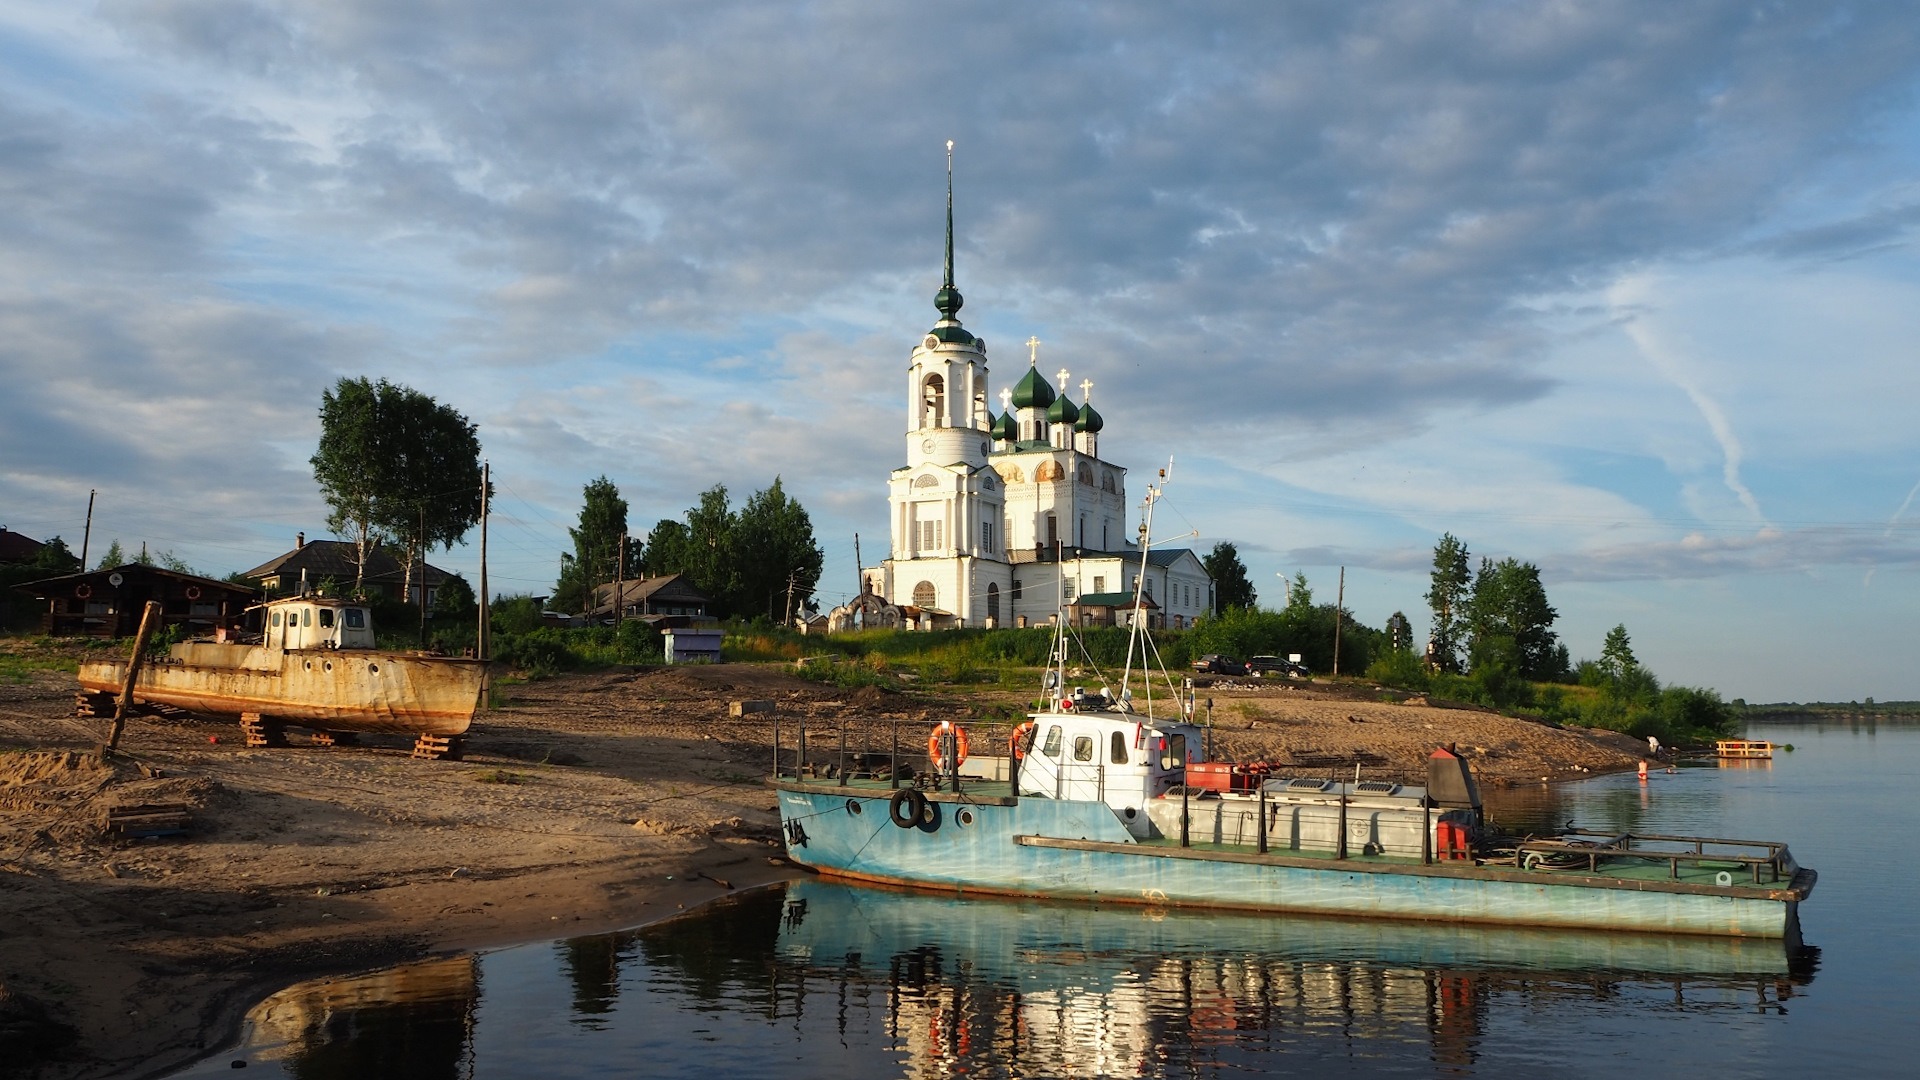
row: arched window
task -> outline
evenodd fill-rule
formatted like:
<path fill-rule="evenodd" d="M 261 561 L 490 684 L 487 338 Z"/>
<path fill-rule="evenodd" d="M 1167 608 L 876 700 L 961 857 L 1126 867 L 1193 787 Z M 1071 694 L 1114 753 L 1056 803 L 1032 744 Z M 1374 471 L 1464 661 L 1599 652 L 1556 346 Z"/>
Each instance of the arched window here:
<path fill-rule="evenodd" d="M 923 609 L 929 609 L 935 606 L 937 599 L 937 593 L 934 585 L 929 581 L 923 580 L 916 585 L 913 591 L 913 601 L 914 605 Z"/>
<path fill-rule="evenodd" d="M 918 476 L 914 482 L 914 488 L 928 488 L 937 486 L 938 482 L 938 477 L 932 473 Z"/>
<path fill-rule="evenodd" d="M 944 407 L 945 395 L 944 381 L 939 374 L 930 374 L 923 381 L 922 387 L 923 409 L 923 418 L 922 427 L 933 427 L 944 426 L 945 411 Z"/>
<path fill-rule="evenodd" d="M 1090 465 L 1085 462 L 1080 462 L 1077 467 L 1076 476 L 1079 483 L 1090 487 L 1094 485 L 1094 475 Z"/>
<path fill-rule="evenodd" d="M 1000 618 L 1000 594 L 996 583 L 989 583 L 987 591 L 987 617 L 997 624 Z"/>

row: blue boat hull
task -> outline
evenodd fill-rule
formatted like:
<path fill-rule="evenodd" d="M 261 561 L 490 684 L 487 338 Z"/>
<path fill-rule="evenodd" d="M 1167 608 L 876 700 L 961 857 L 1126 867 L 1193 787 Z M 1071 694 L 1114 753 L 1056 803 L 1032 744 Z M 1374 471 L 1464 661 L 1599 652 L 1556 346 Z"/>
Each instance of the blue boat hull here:
<path fill-rule="evenodd" d="M 1805 869 L 1779 887 L 1720 887 L 1570 873 L 1376 860 L 1342 860 L 1137 843 L 1105 804 L 1032 798 L 978 800 L 935 796 L 931 822 L 903 829 L 890 820 L 888 793 L 782 781 L 776 785 L 791 858 L 821 873 L 867 881 L 1000 895 L 1096 899 L 1109 902 L 1436 921 L 1784 939 L 1797 933 L 1797 902 L 1812 888 L 1814 873 Z"/>

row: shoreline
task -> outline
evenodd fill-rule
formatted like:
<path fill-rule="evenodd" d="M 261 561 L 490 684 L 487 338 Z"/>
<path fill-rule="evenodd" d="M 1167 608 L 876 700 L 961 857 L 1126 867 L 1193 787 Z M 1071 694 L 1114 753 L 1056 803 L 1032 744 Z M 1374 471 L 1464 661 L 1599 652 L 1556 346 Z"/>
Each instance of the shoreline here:
<path fill-rule="evenodd" d="M 0 933 L 0 1044 L 17 1070 L 52 1080 L 164 1075 L 236 1044 L 253 1005 L 291 984 L 411 961 L 651 925 L 720 897 L 801 873 L 783 857 L 774 798 L 765 781 L 771 717 L 730 718 L 730 700 L 774 701 L 783 725 L 967 720 L 1021 697 L 995 689 L 965 696 L 821 687 L 769 665 L 709 665 L 585 673 L 512 686 L 502 704 L 478 718 L 464 762 L 415 762 L 406 739 L 369 739 L 361 747 L 246 749 L 232 720 L 143 716 L 129 726 L 121 755 L 104 764 L 90 754 L 99 732 L 72 716 L 72 679 L 45 672 L 0 692 L 0 880 L 13 922 Z M 1384 772 L 1420 770 L 1431 746 L 1458 742 L 1487 784 L 1578 778 L 1633 768 L 1645 745 L 1625 737 L 1555 729 L 1490 713 L 1368 700 L 1336 687 L 1212 686 L 1217 751 L 1227 757 L 1304 762 L 1365 753 Z M 105 833 L 108 808 L 171 802 L 191 807 L 191 832 L 173 840 L 115 841 Z M 73 1037 L 63 1048 L 40 1042 L 64 1027 Z"/>

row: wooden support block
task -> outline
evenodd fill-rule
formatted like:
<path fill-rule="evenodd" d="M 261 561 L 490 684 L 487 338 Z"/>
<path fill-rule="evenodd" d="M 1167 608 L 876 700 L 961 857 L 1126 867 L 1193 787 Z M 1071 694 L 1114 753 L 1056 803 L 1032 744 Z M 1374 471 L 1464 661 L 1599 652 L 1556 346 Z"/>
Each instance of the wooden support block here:
<path fill-rule="evenodd" d="M 775 711 L 776 703 L 770 700 L 746 700 L 730 702 L 730 716 L 735 717 Z"/>
<path fill-rule="evenodd" d="M 422 733 L 417 739 L 411 755 L 415 759 L 434 760 L 461 760 L 464 753 L 464 738 L 460 736 L 447 736 Z"/>
<path fill-rule="evenodd" d="M 313 733 L 312 738 L 313 745 L 326 747 L 341 746 L 360 746 L 358 735 L 352 732 L 319 730 Z"/>
<path fill-rule="evenodd" d="M 245 745 L 254 748 L 283 747 L 289 745 L 285 737 L 284 725 L 278 722 L 266 720 L 259 713 L 243 713 L 241 717 L 241 726 L 245 735 Z"/>

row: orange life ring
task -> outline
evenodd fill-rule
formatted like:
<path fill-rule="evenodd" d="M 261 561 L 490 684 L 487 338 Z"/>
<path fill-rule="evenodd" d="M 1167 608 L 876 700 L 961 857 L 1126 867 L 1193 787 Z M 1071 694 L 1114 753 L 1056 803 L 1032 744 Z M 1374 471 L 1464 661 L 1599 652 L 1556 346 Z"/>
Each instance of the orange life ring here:
<path fill-rule="evenodd" d="M 1013 759 L 1018 760 L 1024 757 L 1033 738 L 1036 727 L 1034 721 L 1026 721 L 1017 726 L 1013 731 L 1010 742 L 1010 751 Z"/>
<path fill-rule="evenodd" d="M 90 598 L 93 592 L 92 587 L 88 584 L 83 582 L 75 587 L 74 594 L 78 599 L 84 600 Z"/>
<path fill-rule="evenodd" d="M 188 585 L 183 592 L 188 600 L 196 600 L 200 598 L 201 594 L 201 589 L 196 585 Z"/>
<path fill-rule="evenodd" d="M 956 759 L 951 766 L 956 767 L 967 759 L 969 746 L 966 731 L 949 721 L 943 721 L 935 727 L 930 735 L 928 743 L 928 756 L 938 769 L 943 770 L 949 767 L 949 763 L 943 757 L 941 745 L 944 737 L 949 735 L 953 736 Z"/>

